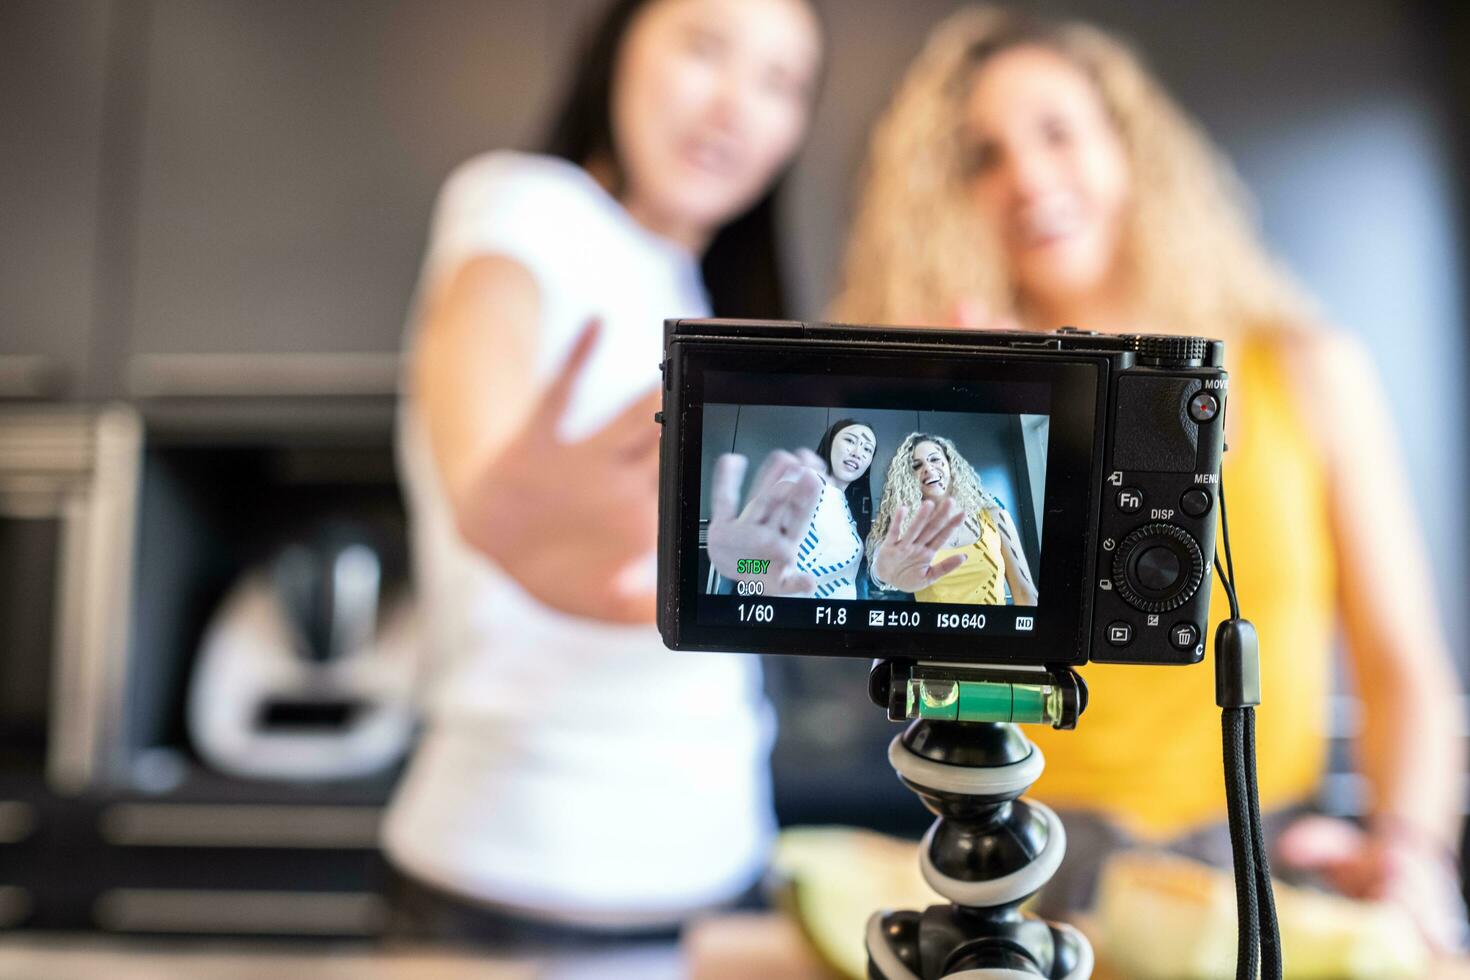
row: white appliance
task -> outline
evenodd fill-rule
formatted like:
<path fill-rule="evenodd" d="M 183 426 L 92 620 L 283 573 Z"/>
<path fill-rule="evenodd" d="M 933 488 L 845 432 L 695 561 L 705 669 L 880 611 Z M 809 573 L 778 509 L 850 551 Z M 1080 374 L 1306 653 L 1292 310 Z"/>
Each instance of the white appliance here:
<path fill-rule="evenodd" d="M 194 747 L 205 762 L 228 775 L 288 781 L 340 780 L 373 775 L 394 764 L 406 753 L 414 727 L 413 690 L 418 634 L 413 604 L 406 591 L 384 589 L 379 556 L 368 544 L 328 534 L 321 540 L 287 546 L 265 567 L 248 570 L 228 594 L 207 626 L 191 681 L 186 721 Z"/>

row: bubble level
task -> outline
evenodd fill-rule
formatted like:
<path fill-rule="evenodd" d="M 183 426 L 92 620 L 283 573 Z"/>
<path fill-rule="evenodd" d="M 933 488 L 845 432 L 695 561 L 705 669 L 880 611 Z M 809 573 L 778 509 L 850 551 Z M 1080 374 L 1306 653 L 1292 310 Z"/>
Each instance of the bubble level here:
<path fill-rule="evenodd" d="M 1061 717 L 1063 709 L 1062 691 L 1052 683 L 1033 684 L 990 680 L 962 680 L 943 678 L 910 677 L 907 688 L 907 718 L 970 722 L 1005 722 L 1055 725 Z"/>

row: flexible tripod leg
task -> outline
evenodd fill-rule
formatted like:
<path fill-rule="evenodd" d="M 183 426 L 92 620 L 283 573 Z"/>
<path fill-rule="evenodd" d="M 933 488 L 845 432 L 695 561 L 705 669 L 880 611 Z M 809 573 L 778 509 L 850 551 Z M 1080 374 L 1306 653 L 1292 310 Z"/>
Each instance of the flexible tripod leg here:
<path fill-rule="evenodd" d="M 929 885 L 952 903 L 917 911 L 879 912 L 869 922 L 866 938 L 870 980 L 1088 980 L 1093 968 L 1092 950 L 1085 937 L 1069 926 L 1049 923 L 1018 911 L 1020 904 L 1043 886 L 1057 870 L 1065 850 L 1065 830 L 1056 814 L 1042 804 L 1019 798 L 1043 772 L 1042 753 L 1013 724 L 918 721 L 913 723 L 889 745 L 889 759 L 901 779 L 938 818 L 920 844 L 920 868 Z"/>

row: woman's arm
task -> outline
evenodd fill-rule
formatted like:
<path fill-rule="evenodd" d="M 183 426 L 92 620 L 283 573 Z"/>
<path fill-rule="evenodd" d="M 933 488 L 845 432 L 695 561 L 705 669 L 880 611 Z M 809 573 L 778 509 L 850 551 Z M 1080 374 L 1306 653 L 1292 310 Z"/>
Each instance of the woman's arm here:
<path fill-rule="evenodd" d="M 1006 578 L 1010 587 L 1013 603 L 1017 605 L 1037 605 L 1038 591 L 1034 583 L 1027 560 L 1020 545 L 1019 534 L 1008 512 L 997 506 L 994 516 L 1001 536 Z"/>
<path fill-rule="evenodd" d="M 1421 924 L 1445 910 L 1427 907 L 1437 896 L 1430 864 L 1444 866 L 1457 850 L 1466 788 L 1461 686 L 1453 670 L 1434 601 L 1434 588 L 1385 399 L 1371 361 L 1357 345 L 1343 339 L 1317 336 L 1294 343 L 1295 376 L 1305 381 L 1305 392 L 1332 393 L 1332 411 L 1309 414 L 1320 425 L 1329 473 L 1331 525 L 1338 554 L 1340 601 L 1350 658 L 1365 713 L 1357 759 L 1371 789 L 1367 847 L 1340 870 L 1339 883 L 1360 894 L 1397 896 L 1419 912 Z M 1446 917 L 1464 919 L 1454 895 L 1445 899 L 1456 907 Z"/>
<path fill-rule="evenodd" d="M 411 385 L 460 534 L 544 604 L 565 612 L 617 622 L 650 622 L 654 619 L 655 595 L 638 577 L 638 563 L 656 547 L 658 430 L 652 419 L 660 396 L 655 387 L 591 436 L 570 442 L 560 434 L 562 417 L 598 339 L 598 325 L 590 323 L 575 342 L 560 372 L 549 381 L 538 379 L 535 365 L 540 329 L 540 301 L 534 279 L 522 264 L 496 255 L 467 260 L 429 301 L 412 356 Z"/>
<path fill-rule="evenodd" d="M 495 255 L 468 259 L 428 299 L 411 356 L 411 386 L 427 433 L 438 472 L 462 527 L 475 507 L 473 488 L 479 474 L 525 423 L 539 393 L 534 368 L 541 300 L 532 274 L 518 261 Z"/>

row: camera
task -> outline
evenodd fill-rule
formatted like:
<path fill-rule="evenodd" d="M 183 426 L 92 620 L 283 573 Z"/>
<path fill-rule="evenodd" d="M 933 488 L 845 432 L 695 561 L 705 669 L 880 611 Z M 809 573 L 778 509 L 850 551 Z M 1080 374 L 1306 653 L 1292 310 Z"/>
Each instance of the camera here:
<path fill-rule="evenodd" d="M 1035 333 L 718 319 L 666 320 L 660 455 L 659 628 L 666 645 L 677 650 L 715 650 L 1054 667 L 1088 663 L 1189 664 L 1202 660 L 1217 516 L 1227 386 L 1223 342 L 1199 337 L 1101 334 L 1071 328 Z M 758 475 L 739 491 L 739 517 L 766 506 L 764 495 L 807 493 L 802 505 L 770 517 L 770 529 L 796 550 L 753 542 L 745 551 L 726 547 L 729 514 L 717 514 L 721 457 L 738 453 L 756 466 L 773 452 L 822 448 L 821 455 L 804 455 L 812 475 L 758 487 Z M 921 522 L 945 498 L 959 523 L 947 535 Z M 785 562 L 799 586 L 777 589 L 771 570 Z M 901 566 L 899 556 L 913 553 L 920 565 Z"/>

